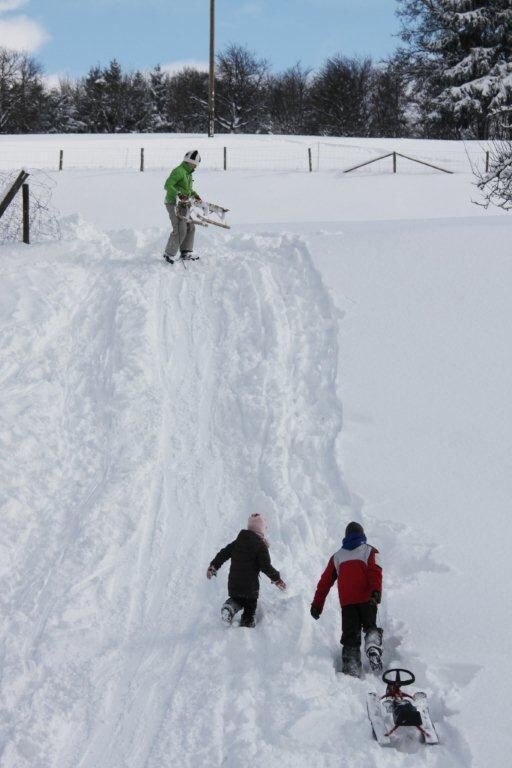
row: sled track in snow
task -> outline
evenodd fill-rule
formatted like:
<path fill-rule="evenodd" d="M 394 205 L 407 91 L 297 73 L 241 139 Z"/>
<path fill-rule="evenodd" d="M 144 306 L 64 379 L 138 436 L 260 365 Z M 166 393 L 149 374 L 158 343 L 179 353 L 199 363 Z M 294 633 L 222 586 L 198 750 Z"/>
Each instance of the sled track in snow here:
<path fill-rule="evenodd" d="M 83 241 L 58 245 L 58 266 L 40 264 L 25 295 L 16 298 L 25 311 L 4 345 L 10 364 L 0 386 L 12 395 L 10 442 L 26 461 L 23 496 L 15 491 L 20 478 L 7 462 L 9 512 L 3 541 L 25 541 L 2 575 L 2 602 L 7 621 L 1 636 L 3 705 L 0 711 L 0 768 L 196 768 L 220 766 L 351 768 L 417 765 L 417 746 L 410 743 L 407 754 L 386 754 L 370 740 L 364 694 L 374 683 L 341 679 L 334 673 L 339 619 L 335 605 L 317 624 L 309 617 L 308 602 L 330 543 L 337 540 L 351 501 L 335 461 L 335 443 L 341 427 L 341 406 L 336 396 L 337 342 L 336 313 L 303 241 L 295 236 L 237 236 L 217 239 L 215 248 L 190 269 L 153 262 L 157 236 L 128 233 L 111 236 L 82 232 Z M 252 511 L 260 511 L 269 519 L 272 559 L 290 585 L 284 596 L 263 577 L 256 632 L 221 626 L 218 611 L 226 595 L 226 567 L 213 583 L 206 582 L 205 569 L 213 554 L 239 531 Z M 449 746 L 425 756 L 426 765 L 444 768 L 462 765 Z M 30 334 L 31 319 L 44 319 L 40 334 Z M 463 750 L 452 730 L 453 750 Z"/>
<path fill-rule="evenodd" d="M 261 758 L 262 736 L 268 721 L 266 760 L 289 749 L 274 745 L 280 729 L 270 725 L 283 694 L 283 655 L 272 650 L 278 644 L 290 645 L 292 636 L 311 632 L 295 585 L 286 599 L 268 585 L 263 586 L 258 637 L 219 626 L 219 607 L 225 596 L 225 571 L 214 584 L 206 584 L 204 570 L 215 551 L 243 526 L 249 513 L 258 509 L 272 522 L 273 556 L 285 575 L 300 572 L 309 548 L 325 527 L 325 509 L 346 500 L 334 459 L 333 444 L 341 424 L 340 408 L 334 394 L 336 366 L 336 331 L 329 301 L 324 301 L 323 288 L 301 241 L 287 238 L 236 238 L 215 253 L 215 267 L 199 264 L 160 279 L 157 306 L 161 307 L 157 343 L 164 403 L 160 447 L 162 482 L 161 509 L 155 511 L 162 523 L 155 541 L 157 566 L 151 576 L 153 603 L 149 619 L 157 628 L 174 627 L 170 648 L 161 650 L 155 667 L 164 670 L 158 688 L 158 712 L 148 718 L 155 732 L 148 741 L 147 766 L 158 766 L 168 761 L 185 765 L 237 765 L 249 756 L 254 762 Z M 253 653 L 266 657 L 262 667 L 249 660 Z M 141 714 L 141 734 L 148 731 Z M 274 686 L 268 683 L 273 674 L 278 677 Z"/>

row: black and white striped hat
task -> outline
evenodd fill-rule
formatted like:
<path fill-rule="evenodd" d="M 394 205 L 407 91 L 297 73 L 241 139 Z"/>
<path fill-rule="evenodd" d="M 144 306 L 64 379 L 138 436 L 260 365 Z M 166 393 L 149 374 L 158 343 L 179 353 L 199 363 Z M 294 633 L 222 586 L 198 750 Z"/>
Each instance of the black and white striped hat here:
<path fill-rule="evenodd" d="M 193 150 L 186 153 L 184 157 L 184 161 L 189 163 L 192 165 L 196 166 L 201 162 L 201 158 L 199 153 L 197 150 Z"/>

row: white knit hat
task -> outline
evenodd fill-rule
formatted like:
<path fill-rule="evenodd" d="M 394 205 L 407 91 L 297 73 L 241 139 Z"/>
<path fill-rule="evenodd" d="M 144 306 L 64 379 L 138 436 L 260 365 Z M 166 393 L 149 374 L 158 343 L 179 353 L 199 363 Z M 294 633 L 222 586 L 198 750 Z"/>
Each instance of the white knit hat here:
<path fill-rule="evenodd" d="M 265 533 L 266 527 L 266 522 L 264 517 L 258 513 L 254 513 L 249 516 L 248 522 L 248 530 L 252 531 L 263 537 Z"/>

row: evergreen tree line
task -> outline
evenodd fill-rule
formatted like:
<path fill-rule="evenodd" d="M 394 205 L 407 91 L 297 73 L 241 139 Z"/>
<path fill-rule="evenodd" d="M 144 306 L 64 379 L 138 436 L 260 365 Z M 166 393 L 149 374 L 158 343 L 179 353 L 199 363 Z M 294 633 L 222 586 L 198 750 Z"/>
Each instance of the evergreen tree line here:
<path fill-rule="evenodd" d="M 332 56 L 314 73 L 299 63 L 282 73 L 273 73 L 268 62 L 241 46 L 231 45 L 216 57 L 216 128 L 217 132 L 370 136 L 486 139 L 495 129 L 510 125 L 512 102 L 512 0 L 397 0 L 402 42 L 395 55 L 384 62 L 375 63 L 369 58 Z M 0 133 L 56 132 L 60 133 L 205 132 L 207 123 L 208 73 L 189 68 L 172 75 L 157 66 L 150 72 L 124 72 L 115 59 L 107 67 L 93 66 L 85 77 L 77 81 L 64 81 L 51 90 L 45 89 L 40 64 L 29 56 L 0 49 Z"/>

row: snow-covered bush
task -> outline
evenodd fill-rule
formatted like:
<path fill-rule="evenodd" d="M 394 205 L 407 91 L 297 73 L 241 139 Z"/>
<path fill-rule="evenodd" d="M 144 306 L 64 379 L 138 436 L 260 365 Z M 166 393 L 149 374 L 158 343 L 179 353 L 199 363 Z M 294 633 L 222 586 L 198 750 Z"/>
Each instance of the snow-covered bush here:
<path fill-rule="evenodd" d="M 497 141 L 492 144 L 489 157 L 488 170 L 476 169 L 477 185 L 483 194 L 485 199 L 484 205 L 486 208 L 491 204 L 497 205 L 505 210 L 512 210 L 512 141 Z"/>

